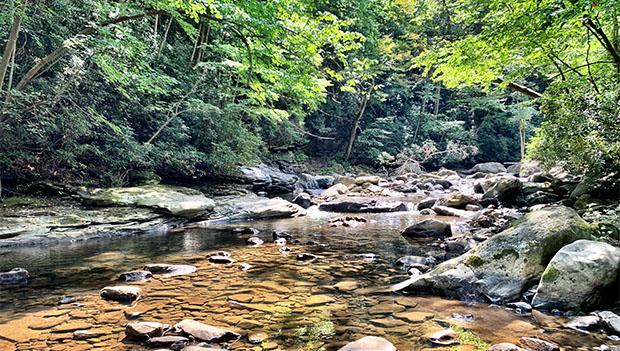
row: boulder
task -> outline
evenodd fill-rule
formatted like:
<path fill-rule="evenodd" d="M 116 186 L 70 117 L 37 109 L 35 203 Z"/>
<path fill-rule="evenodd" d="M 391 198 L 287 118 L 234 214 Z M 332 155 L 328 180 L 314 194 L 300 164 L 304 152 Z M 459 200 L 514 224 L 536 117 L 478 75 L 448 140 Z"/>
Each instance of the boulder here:
<path fill-rule="evenodd" d="M 529 160 L 524 162 L 523 161 L 520 165 L 519 170 L 519 175 L 520 177 L 525 178 L 529 177 L 534 174 L 542 171 L 539 161 Z"/>
<path fill-rule="evenodd" d="M 146 345 L 153 347 L 167 347 L 172 348 L 175 350 L 179 350 L 189 343 L 189 339 L 185 337 L 179 336 L 174 336 L 162 336 L 150 338 L 146 340 Z"/>
<path fill-rule="evenodd" d="M 151 208 L 177 216 L 194 216 L 213 209 L 215 205 L 214 201 L 208 198 L 201 192 L 193 189 L 182 187 L 166 185 L 145 185 L 145 186 L 93 189 L 78 193 L 85 203 L 101 206 L 130 206 Z"/>
<path fill-rule="evenodd" d="M 15 268 L 7 272 L 0 272 L 0 284 L 23 284 L 28 282 L 30 276 L 27 270 L 20 268 Z"/>
<path fill-rule="evenodd" d="M 477 198 L 471 195 L 459 193 L 449 195 L 444 198 L 438 200 L 436 204 L 442 206 L 452 207 L 455 208 L 464 209 L 467 205 L 472 204 L 477 204 Z"/>
<path fill-rule="evenodd" d="M 327 199 L 334 198 L 347 193 L 349 192 L 349 188 L 346 185 L 339 183 L 332 186 L 323 192 L 320 196 L 321 199 Z"/>
<path fill-rule="evenodd" d="M 198 340 L 210 342 L 221 342 L 234 341 L 239 339 L 241 335 L 233 331 L 227 330 L 217 327 L 209 325 L 190 319 L 186 319 L 176 324 L 175 328 L 182 330 L 186 334 L 191 336 Z"/>
<path fill-rule="evenodd" d="M 463 173 L 471 174 L 478 173 L 476 172 L 489 173 L 503 173 L 507 172 L 507 170 L 501 163 L 495 162 L 489 162 L 485 163 L 481 163 L 477 164 L 469 170 Z"/>
<path fill-rule="evenodd" d="M 500 344 L 495 344 L 491 346 L 488 350 L 489 351 L 526 351 L 518 346 L 511 343 L 498 343 Z"/>
<path fill-rule="evenodd" d="M 270 194 L 280 194 L 293 192 L 299 179 L 296 175 L 283 172 L 276 168 L 263 164 L 255 166 L 241 166 L 236 174 L 232 176 L 232 180 L 240 183 L 251 184 L 254 191 L 263 191 Z"/>
<path fill-rule="evenodd" d="M 360 185 L 360 186 L 367 183 L 374 185 L 378 185 L 381 179 L 379 176 L 360 176 L 355 178 L 354 182 L 356 185 Z"/>
<path fill-rule="evenodd" d="M 422 200 L 417 204 L 417 210 L 430 209 L 436 204 L 437 200 L 437 199 L 428 197 Z"/>
<path fill-rule="evenodd" d="M 520 194 L 522 189 L 522 185 L 521 181 L 517 178 L 513 176 L 502 176 L 494 179 L 494 183 L 484 192 L 483 198 L 496 198 L 500 201 L 510 203 L 514 203 Z"/>
<path fill-rule="evenodd" d="M 174 276 L 190 274 L 196 271 L 198 269 L 194 266 L 190 265 L 183 265 L 163 264 L 160 263 L 156 264 L 147 264 L 143 269 L 150 272 L 153 274 L 162 274 L 166 277 L 170 277 Z"/>
<path fill-rule="evenodd" d="M 618 277 L 620 273 L 620 248 L 611 245 L 606 243 L 587 240 L 578 240 L 560 249 L 551 260 L 542 275 L 538 289 L 532 301 L 533 307 L 538 309 L 589 310 L 604 302 L 605 297 L 609 298 L 618 292 Z"/>
<path fill-rule="evenodd" d="M 440 215 L 458 217 L 467 218 L 471 218 L 475 216 L 475 213 L 470 211 L 457 209 L 455 208 L 444 206 L 436 205 L 432 207 L 432 210 L 436 213 Z"/>
<path fill-rule="evenodd" d="M 335 182 L 336 184 L 333 185 L 340 184 L 341 184 L 347 187 L 347 189 L 351 187 L 355 186 L 355 178 L 354 178 L 350 176 L 337 176 L 335 180 Z"/>
<path fill-rule="evenodd" d="M 400 233 L 401 235 L 409 237 L 449 236 L 452 236 L 451 226 L 447 223 L 432 219 L 427 219 L 416 223 L 408 227 Z"/>
<path fill-rule="evenodd" d="M 521 163 L 517 162 L 507 167 L 507 173 L 517 176 L 519 176 L 520 173 Z"/>
<path fill-rule="evenodd" d="M 143 281 L 148 279 L 152 277 L 152 273 L 150 271 L 142 270 L 134 270 L 132 271 L 124 272 L 119 275 L 119 279 L 126 282 L 132 282 Z"/>
<path fill-rule="evenodd" d="M 121 286 L 111 286 L 105 287 L 100 291 L 100 295 L 103 299 L 116 301 L 123 302 L 132 302 L 138 299 L 142 296 L 142 292 L 140 288 L 135 286 L 127 286 L 123 285 Z"/>
<path fill-rule="evenodd" d="M 310 194 L 304 192 L 299 194 L 292 200 L 293 203 L 298 205 L 303 208 L 306 209 L 314 205 L 315 204 Z"/>
<path fill-rule="evenodd" d="M 263 244 L 264 242 L 261 238 L 257 237 L 249 237 L 247 241 L 248 245 L 255 246 L 259 246 Z"/>
<path fill-rule="evenodd" d="M 380 337 L 370 336 L 366 336 L 356 341 L 349 343 L 343 347 L 337 351 L 396 351 L 396 347 L 386 339 Z"/>
<path fill-rule="evenodd" d="M 248 197 L 241 199 L 235 199 L 227 203 L 221 203 L 217 210 L 220 212 L 221 219 L 210 221 L 207 223 L 227 221 L 252 221 L 264 219 L 287 218 L 302 216 L 306 214 L 305 210 L 299 206 L 281 198 Z"/>
<path fill-rule="evenodd" d="M 146 340 L 153 337 L 158 337 L 163 335 L 165 331 L 169 330 L 171 326 L 156 322 L 133 322 L 127 324 L 125 329 L 125 333 L 127 337 L 134 339 L 142 340 Z"/>
<path fill-rule="evenodd" d="M 482 243 L 465 254 L 440 264 L 426 274 L 410 279 L 393 287 L 394 290 L 402 290 L 439 293 L 450 297 L 482 300 L 489 299 L 494 302 L 507 302 L 519 299 L 523 291 L 538 281 L 547 264 L 560 248 L 580 239 L 589 239 L 595 231 L 594 227 L 580 218 L 574 210 L 563 206 L 551 206 L 529 213 L 522 218 L 514 222 L 512 226 Z"/>
<path fill-rule="evenodd" d="M 329 212 L 356 213 L 371 213 L 390 212 L 407 211 L 407 206 L 403 202 L 379 200 L 370 198 L 354 198 L 342 197 L 319 205 L 319 210 Z"/>

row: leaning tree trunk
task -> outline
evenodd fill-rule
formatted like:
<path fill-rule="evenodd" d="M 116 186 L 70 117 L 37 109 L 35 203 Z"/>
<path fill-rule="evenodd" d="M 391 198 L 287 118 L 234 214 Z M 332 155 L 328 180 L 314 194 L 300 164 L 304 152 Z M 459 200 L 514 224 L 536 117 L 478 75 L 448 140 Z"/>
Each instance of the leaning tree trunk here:
<path fill-rule="evenodd" d="M 14 18 L 13 23 L 9 37 L 4 49 L 4 53 L 0 62 L 0 92 L 2 91 L 7 69 L 12 57 L 15 53 L 16 44 L 20 29 L 22 20 L 20 15 L 16 14 Z"/>
<path fill-rule="evenodd" d="M 371 83 L 371 87 L 368 90 L 366 94 L 363 96 L 361 105 L 352 129 L 347 146 L 345 156 L 345 160 L 349 160 L 357 134 L 357 130 L 359 129 L 359 125 L 364 113 L 371 94 L 374 87 Z"/>
<path fill-rule="evenodd" d="M 519 125 L 520 148 L 521 161 L 525 159 L 525 122 L 523 121 L 521 121 Z"/>

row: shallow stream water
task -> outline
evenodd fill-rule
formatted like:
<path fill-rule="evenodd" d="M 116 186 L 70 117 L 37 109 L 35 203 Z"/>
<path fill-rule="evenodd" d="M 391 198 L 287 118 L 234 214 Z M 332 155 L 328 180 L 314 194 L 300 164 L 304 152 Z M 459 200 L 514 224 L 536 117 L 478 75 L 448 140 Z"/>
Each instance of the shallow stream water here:
<path fill-rule="evenodd" d="M 238 331 L 244 335 L 263 332 L 270 337 L 259 345 L 252 345 L 244 338 L 225 347 L 235 350 L 336 350 L 345 343 L 366 335 L 383 336 L 401 350 L 443 349 L 431 345 L 426 336 L 451 326 L 462 335 L 459 350 L 475 350 L 484 343 L 517 342 L 520 336 L 540 337 L 557 343 L 568 349 L 590 350 L 604 343 L 611 346 L 615 343 L 600 334 L 584 334 L 562 328 L 563 319 L 540 314 L 521 316 L 511 310 L 482 303 L 468 303 L 429 296 L 406 296 L 389 293 L 389 286 L 407 279 L 407 274 L 394 264 L 399 257 L 406 255 L 441 256 L 442 252 L 434 241 L 409 242 L 400 236 L 399 231 L 421 218 L 410 212 L 357 215 L 370 221 L 354 227 L 330 227 L 329 218 L 344 216 L 311 210 L 308 216 L 289 219 L 254 222 L 249 225 L 260 230 L 264 245 L 252 248 L 245 243 L 249 235 L 234 234 L 231 229 L 242 225 L 222 224 L 170 234 L 154 234 L 47 247 L 11 249 L 0 254 L 0 270 L 4 271 L 16 267 L 26 268 L 34 278 L 25 286 L 0 287 L 0 350 L 141 350 L 147 348 L 125 338 L 124 329 L 130 312 L 141 313 L 137 320 L 174 324 L 188 318 Z M 166 278 L 158 277 L 136 284 L 142 288 L 145 296 L 130 306 L 106 301 L 98 297 L 98 290 L 105 286 L 118 284 L 118 273 L 140 268 L 149 263 L 193 264 L 199 269 L 193 274 Z M 270 238 L 273 230 L 287 230 L 302 244 L 289 244 L 292 252 L 282 254 Z M 208 262 L 209 252 L 227 250 L 237 262 L 231 265 L 219 265 Z M 86 329 L 97 332 L 100 336 L 85 340 L 73 340 L 73 330 Z M 295 255 L 306 251 L 319 256 L 316 262 L 298 262 Z M 78 304 L 58 304 L 63 296 L 72 296 Z M 240 262 L 253 266 L 248 270 L 240 269 Z"/>

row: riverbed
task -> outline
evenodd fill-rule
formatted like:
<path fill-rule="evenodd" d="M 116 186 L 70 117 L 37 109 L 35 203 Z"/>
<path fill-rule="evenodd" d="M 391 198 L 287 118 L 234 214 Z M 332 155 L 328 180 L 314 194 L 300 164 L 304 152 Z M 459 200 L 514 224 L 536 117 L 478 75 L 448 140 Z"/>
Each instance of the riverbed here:
<path fill-rule="evenodd" d="M 44 247 L 29 247 L 6 250 L 0 256 L 1 271 L 23 266 L 33 277 L 26 286 L 0 286 L 0 350 L 137 350 L 150 349 L 125 338 L 124 327 L 129 320 L 152 321 L 174 324 L 184 319 L 191 319 L 237 331 L 243 335 L 263 333 L 268 337 L 260 344 L 250 344 L 246 337 L 223 347 L 234 350 L 336 350 L 346 343 L 367 335 L 383 336 L 401 350 L 441 349 L 428 342 L 429 334 L 449 328 L 457 330 L 461 336 L 458 350 L 472 350 L 500 342 L 517 342 L 521 336 L 540 337 L 557 343 L 568 349 L 590 350 L 603 344 L 620 346 L 601 334 L 586 334 L 562 328 L 564 319 L 541 314 L 521 315 L 503 307 L 480 303 L 455 301 L 432 296 L 408 296 L 391 293 L 389 287 L 408 278 L 406 272 L 395 264 L 398 258 L 407 255 L 433 256 L 441 258 L 444 253 L 434 240 L 406 241 L 399 232 L 421 218 L 414 212 L 355 214 L 369 221 L 352 227 L 332 227 L 328 220 L 344 215 L 322 212 L 312 208 L 305 217 L 232 224 L 220 224 L 170 233 L 157 233 Z M 98 291 L 105 286 L 119 284 L 118 275 L 122 272 L 141 268 L 148 263 L 190 264 L 198 268 L 191 274 L 164 278 L 160 276 L 135 284 L 143 289 L 144 297 L 130 305 L 106 301 L 99 297 Z M 249 226 L 259 230 L 265 244 L 256 247 L 248 246 L 246 242 L 251 235 L 233 233 L 233 228 Z M 290 252 L 282 253 L 272 239 L 272 231 L 287 231 L 293 236 L 289 242 Z M 208 258 L 213 251 L 229 251 L 236 262 L 228 265 L 210 263 Z M 92 330 L 93 337 L 83 340 L 74 340 L 75 330 Z M 297 261 L 297 254 L 306 252 L 319 256 L 314 262 Z M 460 223 L 453 218 L 446 217 L 457 231 Z M 71 297 L 71 303 L 60 304 L 62 297 Z M 250 269 L 242 270 L 243 264 L 250 264 Z"/>

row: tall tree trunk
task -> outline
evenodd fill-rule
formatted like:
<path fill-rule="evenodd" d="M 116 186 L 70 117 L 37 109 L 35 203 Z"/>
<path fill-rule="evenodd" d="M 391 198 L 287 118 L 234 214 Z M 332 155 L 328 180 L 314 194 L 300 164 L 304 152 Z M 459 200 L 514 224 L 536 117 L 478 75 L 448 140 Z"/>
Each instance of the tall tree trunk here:
<path fill-rule="evenodd" d="M 345 156 L 345 160 L 349 159 L 352 152 L 353 147 L 357 134 L 357 130 L 359 129 L 359 125 L 364 113 L 367 106 L 368 101 L 374 88 L 374 84 L 372 84 L 366 93 L 362 98 L 362 101 L 351 132 L 347 146 Z"/>
<path fill-rule="evenodd" d="M 519 130 L 520 146 L 520 150 L 521 160 L 525 160 L 525 121 L 520 121 L 519 124 Z"/>
<path fill-rule="evenodd" d="M 16 14 L 14 17 L 13 23 L 9 37 L 5 46 L 4 51 L 2 58 L 0 62 L 0 92 L 2 91 L 3 85 L 5 78 L 8 66 L 11 58 L 14 54 L 19 33 L 22 19 L 20 15 Z"/>
<path fill-rule="evenodd" d="M 439 113 L 440 101 L 441 97 L 440 92 L 441 94 L 441 87 L 439 84 L 436 89 L 436 93 L 434 105 L 434 116 L 437 116 Z"/>
<path fill-rule="evenodd" d="M 173 19 L 171 16 L 166 26 L 162 40 L 157 53 L 157 56 L 160 56 L 162 52 L 164 47 L 167 40 L 168 35 Z"/>

